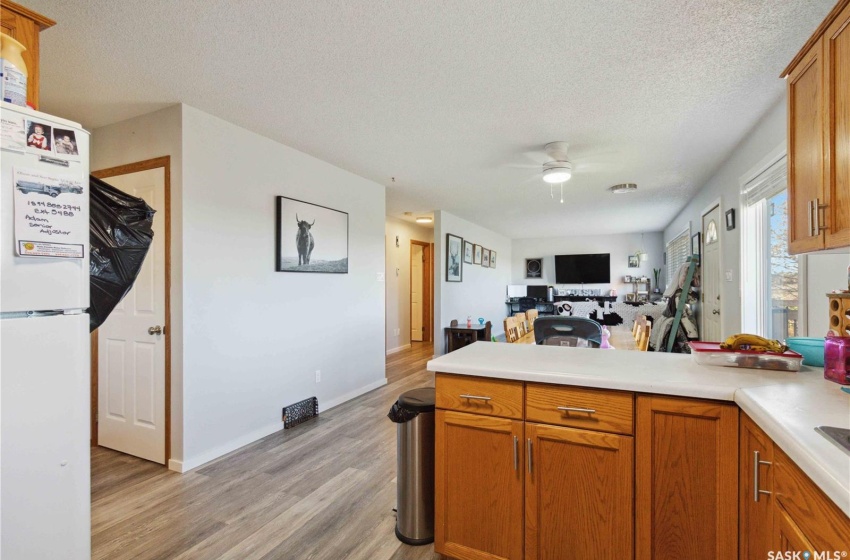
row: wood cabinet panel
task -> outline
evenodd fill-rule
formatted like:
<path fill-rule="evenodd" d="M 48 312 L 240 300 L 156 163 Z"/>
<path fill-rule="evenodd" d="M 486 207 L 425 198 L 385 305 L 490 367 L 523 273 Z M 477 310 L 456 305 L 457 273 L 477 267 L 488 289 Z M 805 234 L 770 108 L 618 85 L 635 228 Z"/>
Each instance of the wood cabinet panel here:
<path fill-rule="evenodd" d="M 633 435 L 634 397 L 633 393 L 553 385 L 530 383 L 526 385 L 526 419 L 531 421 L 555 425 L 569 426 L 591 430 Z M 559 407 L 591 410 L 595 412 L 560 410 Z"/>
<path fill-rule="evenodd" d="M 789 215 L 789 250 L 791 254 L 816 250 L 823 247 L 823 233 L 813 231 L 814 210 L 812 204 L 819 201 L 823 204 L 824 143 L 823 86 L 823 41 L 819 39 L 788 77 L 788 167 Z"/>
<path fill-rule="evenodd" d="M 828 249 L 850 245 L 850 4 L 847 4 L 824 33 L 824 67 L 826 111 L 825 144 L 828 151 L 825 159 L 826 169 L 825 209 L 826 219 L 825 244 Z"/>
<path fill-rule="evenodd" d="M 436 408 L 466 412 L 477 414 L 517 419 L 523 419 L 523 382 L 438 373 L 436 377 Z"/>
<path fill-rule="evenodd" d="M 778 506 L 776 511 L 784 511 L 794 522 L 806 539 L 817 550 L 844 550 L 848 548 L 848 535 L 850 535 L 850 520 L 800 469 L 786 454 L 776 447 L 774 461 L 775 468 L 774 479 L 774 497 Z"/>
<path fill-rule="evenodd" d="M 573 558 L 586 558 L 620 560 L 633 558 L 633 482 L 634 444 L 633 437 L 528 423 L 526 427 L 526 437 L 531 443 L 526 478 L 526 560 L 555 560 Z"/>
<path fill-rule="evenodd" d="M 640 395 L 637 399 L 635 484 L 636 488 L 636 559 L 641 560 L 712 560 L 737 557 L 738 525 L 738 410 L 737 405 L 678 398 Z"/>
<path fill-rule="evenodd" d="M 748 416 L 741 414 L 739 443 L 740 447 L 739 462 L 739 559 L 744 560 L 765 560 L 768 556 L 768 551 L 775 550 L 773 520 L 774 504 L 773 495 L 761 493 L 756 497 L 756 489 L 772 493 L 773 485 L 773 442 Z M 765 462 L 757 465 L 756 460 Z"/>
<path fill-rule="evenodd" d="M 441 410 L 436 410 L 435 487 L 435 551 L 459 560 L 474 560 L 521 559 L 523 552 L 523 445 L 523 425 L 521 421 Z"/>
<path fill-rule="evenodd" d="M 40 31 L 54 25 L 55 22 L 18 4 L 5 0 L 0 7 L 0 27 L 4 33 L 21 42 L 27 49 L 22 55 L 28 71 L 27 88 L 28 101 L 38 110 L 39 102 L 40 69 L 39 56 L 39 35 Z"/>
<path fill-rule="evenodd" d="M 775 545 L 771 549 L 783 552 L 798 552 L 815 550 L 815 548 L 808 540 L 799 528 L 791 519 L 787 512 L 780 507 L 776 511 L 776 524 L 775 535 L 776 533 Z"/>

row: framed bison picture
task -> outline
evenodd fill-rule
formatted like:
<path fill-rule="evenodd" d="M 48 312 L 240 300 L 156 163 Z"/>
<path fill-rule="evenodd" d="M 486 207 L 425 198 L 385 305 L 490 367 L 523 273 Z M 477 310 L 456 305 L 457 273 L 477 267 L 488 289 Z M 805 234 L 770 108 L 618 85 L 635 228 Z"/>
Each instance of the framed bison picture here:
<path fill-rule="evenodd" d="M 278 195 L 276 213 L 276 270 L 285 272 L 348 273 L 348 213 L 318 205 Z"/>

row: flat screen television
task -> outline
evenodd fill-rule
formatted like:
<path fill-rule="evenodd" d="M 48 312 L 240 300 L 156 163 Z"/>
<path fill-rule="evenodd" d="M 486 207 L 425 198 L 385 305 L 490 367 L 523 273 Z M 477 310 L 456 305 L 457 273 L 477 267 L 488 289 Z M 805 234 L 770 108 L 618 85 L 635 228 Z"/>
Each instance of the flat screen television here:
<path fill-rule="evenodd" d="M 556 284 L 597 284 L 610 282 L 610 254 L 579 254 L 575 255 L 555 255 L 555 262 Z"/>

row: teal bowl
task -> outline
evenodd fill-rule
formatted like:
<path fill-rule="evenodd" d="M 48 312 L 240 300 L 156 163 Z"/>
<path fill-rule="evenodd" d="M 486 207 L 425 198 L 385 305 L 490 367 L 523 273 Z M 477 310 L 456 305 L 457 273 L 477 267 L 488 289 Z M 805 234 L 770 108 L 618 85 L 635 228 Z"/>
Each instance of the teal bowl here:
<path fill-rule="evenodd" d="M 824 367 L 824 348 L 825 338 L 801 337 L 790 337 L 785 340 L 787 347 L 803 356 L 803 364 L 809 366 L 820 367 Z"/>

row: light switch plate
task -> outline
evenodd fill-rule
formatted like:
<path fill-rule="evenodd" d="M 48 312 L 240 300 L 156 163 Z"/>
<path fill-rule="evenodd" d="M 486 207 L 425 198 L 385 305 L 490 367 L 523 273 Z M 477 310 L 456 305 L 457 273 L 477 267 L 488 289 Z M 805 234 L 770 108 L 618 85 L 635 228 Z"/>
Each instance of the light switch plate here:
<path fill-rule="evenodd" d="M 378 272 L 377 275 L 377 281 L 379 282 L 383 282 L 385 278 L 385 276 L 383 272 Z"/>
<path fill-rule="evenodd" d="M 732 282 L 733 280 L 733 270 L 727 270 L 725 273 L 725 278 L 727 282 Z"/>

